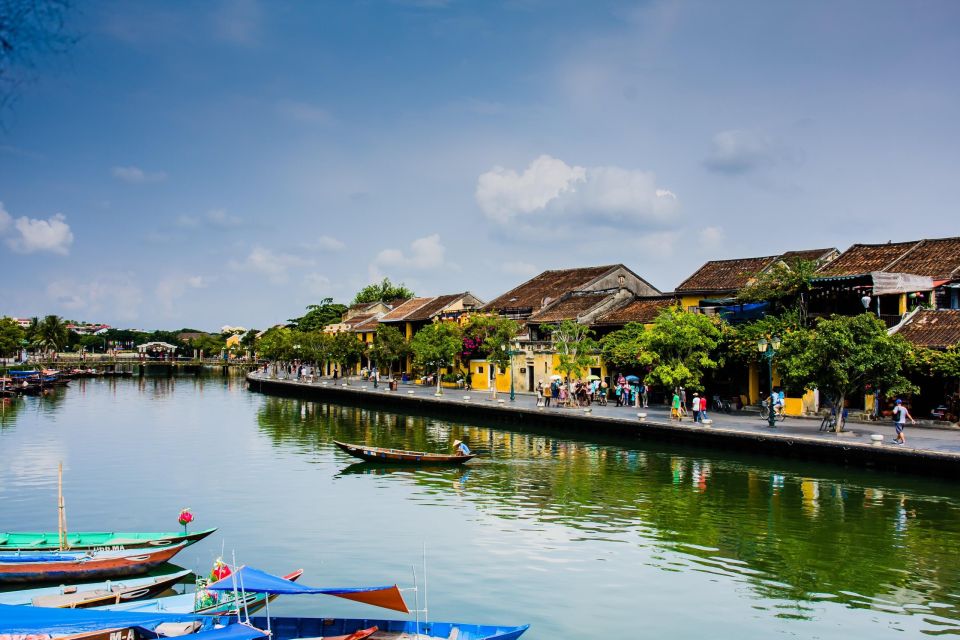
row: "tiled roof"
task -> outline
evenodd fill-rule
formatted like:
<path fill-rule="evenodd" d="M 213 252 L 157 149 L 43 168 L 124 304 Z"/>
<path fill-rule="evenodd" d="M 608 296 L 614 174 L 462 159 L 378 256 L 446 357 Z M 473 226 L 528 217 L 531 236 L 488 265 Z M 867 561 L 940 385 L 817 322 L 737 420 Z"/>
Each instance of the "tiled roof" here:
<path fill-rule="evenodd" d="M 960 237 L 923 240 L 889 267 L 888 271 L 926 276 L 936 279 L 949 279 L 960 276 Z"/>
<path fill-rule="evenodd" d="M 464 293 L 453 294 L 434 297 L 429 301 L 415 310 L 403 320 L 410 321 L 422 321 L 429 320 L 439 313 L 446 307 L 452 304 L 458 299 L 467 294 Z"/>
<path fill-rule="evenodd" d="M 701 291 L 708 292 L 732 292 L 740 289 L 765 268 L 773 262 L 778 256 L 768 256 L 764 257 L 709 261 L 683 282 L 676 289 L 677 293 Z"/>
<path fill-rule="evenodd" d="M 960 310 L 943 309 L 941 310 L 919 310 L 896 332 L 912 343 L 922 347 L 941 349 L 960 344 Z"/>
<path fill-rule="evenodd" d="M 918 244 L 914 241 L 910 242 L 890 243 L 877 245 L 855 244 L 834 260 L 820 269 L 819 274 L 831 276 L 856 275 L 877 271 L 884 271 L 907 251 Z"/>
<path fill-rule="evenodd" d="M 831 254 L 835 254 L 837 250 L 834 248 L 793 251 L 789 251 L 779 256 L 779 260 L 789 264 L 798 261 L 804 261 L 817 262 L 827 257 Z"/>
<path fill-rule="evenodd" d="M 529 323 L 540 323 L 557 322 L 565 320 L 575 320 L 582 314 L 590 310 L 614 294 L 610 291 L 603 291 L 599 292 L 575 292 L 542 310 L 530 316 Z"/>
<path fill-rule="evenodd" d="M 423 297 L 419 298 L 411 298 L 393 309 L 381 318 L 381 322 L 401 321 L 405 320 L 407 316 L 415 311 L 428 302 L 433 298 Z"/>
<path fill-rule="evenodd" d="M 356 332 L 368 332 L 375 331 L 381 320 L 375 315 L 370 316 L 367 316 L 358 322 L 351 318 L 351 331 Z"/>
<path fill-rule="evenodd" d="M 546 271 L 491 301 L 484 306 L 484 310 L 523 309 L 530 308 L 535 311 L 541 308 L 546 297 L 555 299 L 570 291 L 581 289 L 586 285 L 618 267 L 620 265 L 605 265 L 592 267 Z"/>
<path fill-rule="evenodd" d="M 661 310 L 670 306 L 677 304 L 676 299 L 672 297 L 657 297 L 655 298 L 636 298 L 626 304 L 598 317 L 593 324 L 598 325 L 624 325 L 631 322 L 646 324 L 652 323 Z"/>

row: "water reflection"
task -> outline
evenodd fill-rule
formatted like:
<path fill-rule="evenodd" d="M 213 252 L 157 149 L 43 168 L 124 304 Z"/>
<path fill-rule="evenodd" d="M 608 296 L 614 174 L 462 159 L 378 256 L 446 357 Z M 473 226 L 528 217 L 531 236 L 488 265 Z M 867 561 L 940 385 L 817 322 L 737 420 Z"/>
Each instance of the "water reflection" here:
<path fill-rule="evenodd" d="M 921 616 L 939 632 L 960 632 L 960 498 L 956 491 L 929 493 L 930 482 L 905 476 L 883 476 L 819 467 L 816 477 L 795 463 L 776 468 L 725 457 L 705 458 L 684 450 L 622 443 L 610 446 L 351 407 L 266 397 L 258 413 L 259 429 L 278 447 L 333 456 L 344 463 L 338 478 L 365 475 L 375 482 L 404 484 L 416 490 L 412 499 L 432 505 L 438 492 L 454 491 L 486 516 L 530 522 L 529 529 L 542 532 L 557 525 L 576 530 L 578 539 L 654 547 L 647 563 L 664 571 L 693 571 L 723 577 L 745 585 L 759 597 L 754 608 L 770 608 L 778 619 L 811 619 L 817 602 L 832 601 L 849 606 Z M 332 439 L 415 450 L 450 451 L 453 439 L 465 439 L 481 457 L 462 468 L 410 469 L 357 463 L 332 448 Z"/>

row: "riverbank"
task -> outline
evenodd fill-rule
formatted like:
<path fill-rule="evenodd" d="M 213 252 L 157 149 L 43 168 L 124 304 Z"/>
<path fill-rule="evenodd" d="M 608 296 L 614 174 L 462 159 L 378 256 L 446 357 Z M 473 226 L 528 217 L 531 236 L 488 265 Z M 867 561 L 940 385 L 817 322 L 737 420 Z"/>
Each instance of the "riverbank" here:
<path fill-rule="evenodd" d="M 893 445 L 894 430 L 892 425 L 858 423 L 842 434 L 820 432 L 818 421 L 790 418 L 773 429 L 757 417 L 749 414 L 724 415 L 710 414 L 713 424 L 701 427 L 689 419 L 679 422 L 671 420 L 665 408 L 602 407 L 576 408 L 536 407 L 535 398 L 527 395 L 519 396 L 511 403 L 508 395 L 501 393 L 495 402 L 488 393 L 446 389 L 437 397 L 434 388 L 417 385 L 400 385 L 396 392 L 382 385 L 375 389 L 371 382 L 325 380 L 312 382 L 273 378 L 256 371 L 246 376 L 251 391 L 460 420 L 474 418 L 521 428 L 648 439 L 834 463 L 853 466 L 920 474 L 952 480 L 960 474 L 960 430 L 906 427 L 907 446 Z M 883 436 L 879 445 L 875 436 Z"/>

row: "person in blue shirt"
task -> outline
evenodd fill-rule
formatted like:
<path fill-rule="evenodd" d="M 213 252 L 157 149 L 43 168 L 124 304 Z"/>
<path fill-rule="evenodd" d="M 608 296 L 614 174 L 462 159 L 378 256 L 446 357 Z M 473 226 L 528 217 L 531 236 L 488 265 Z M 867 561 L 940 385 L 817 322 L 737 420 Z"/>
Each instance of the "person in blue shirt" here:
<path fill-rule="evenodd" d="M 454 440 L 453 445 L 456 449 L 458 455 L 462 456 L 466 456 L 471 454 L 469 447 L 463 442 L 459 440 Z"/>

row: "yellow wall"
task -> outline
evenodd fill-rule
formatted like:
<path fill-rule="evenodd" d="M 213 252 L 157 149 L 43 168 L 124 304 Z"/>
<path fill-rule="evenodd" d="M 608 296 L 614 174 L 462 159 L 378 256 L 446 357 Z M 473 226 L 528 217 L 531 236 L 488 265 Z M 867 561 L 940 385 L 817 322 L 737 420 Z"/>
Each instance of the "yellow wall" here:
<path fill-rule="evenodd" d="M 749 365 L 748 376 L 748 404 L 755 404 L 759 402 L 760 398 L 760 382 L 759 363 L 755 362 L 751 362 Z"/>
<path fill-rule="evenodd" d="M 489 389 L 488 380 L 489 373 L 488 372 L 489 363 L 484 360 L 470 360 L 468 365 L 471 387 L 477 390 L 485 390 Z"/>
<path fill-rule="evenodd" d="M 784 397 L 784 414 L 791 416 L 799 416 L 803 415 L 803 398 Z"/>
<path fill-rule="evenodd" d="M 698 307 L 702 298 L 699 296 L 695 296 L 685 295 L 681 297 L 681 306 L 682 310 L 687 311 L 691 307 Z"/>

